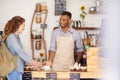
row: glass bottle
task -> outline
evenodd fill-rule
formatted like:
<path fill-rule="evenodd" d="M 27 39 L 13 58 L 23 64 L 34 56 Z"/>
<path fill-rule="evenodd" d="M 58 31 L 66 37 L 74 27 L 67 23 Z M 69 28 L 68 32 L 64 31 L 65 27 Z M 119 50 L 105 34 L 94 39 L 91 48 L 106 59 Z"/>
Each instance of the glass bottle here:
<path fill-rule="evenodd" d="M 42 35 L 41 31 L 39 31 L 37 37 L 38 39 L 42 39 Z"/>
<path fill-rule="evenodd" d="M 80 20 L 78 21 L 79 23 L 78 27 L 81 27 L 81 21 Z"/>
<path fill-rule="evenodd" d="M 41 23 L 42 22 L 42 18 L 40 13 L 36 13 L 36 18 L 35 16 L 36 20 L 35 18 L 36 22 L 37 23 Z"/>
<path fill-rule="evenodd" d="M 83 55 L 83 66 L 87 66 L 87 56 L 86 49 Z"/>

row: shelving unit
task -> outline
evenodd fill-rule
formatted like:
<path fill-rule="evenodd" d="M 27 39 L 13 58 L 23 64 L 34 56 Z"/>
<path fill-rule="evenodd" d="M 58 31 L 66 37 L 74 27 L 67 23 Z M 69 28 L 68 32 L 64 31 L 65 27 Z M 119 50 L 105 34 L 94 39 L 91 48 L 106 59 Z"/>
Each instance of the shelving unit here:
<path fill-rule="evenodd" d="M 47 9 L 43 11 L 37 11 L 37 9 L 35 9 L 33 14 L 31 23 L 30 28 L 30 39 L 32 54 L 32 58 L 35 59 L 40 60 L 41 57 L 39 56 L 42 55 L 43 58 L 45 61 L 47 57 L 46 52 L 46 42 L 44 36 L 44 31 L 47 27 L 47 24 L 45 24 L 48 12 L 48 10 Z M 39 17 L 40 17 L 37 23 L 36 21 L 35 23 L 37 15 Z M 38 47 L 39 45 L 39 49 L 36 49 L 36 43 Z M 33 33 L 33 31 L 37 31 L 39 32 L 36 32 L 36 34 Z M 45 51 L 43 52 L 42 53 L 44 54 L 41 54 L 41 52 L 43 50 Z M 36 54 L 37 56 L 38 57 L 35 56 Z M 38 45 L 37 43 L 38 40 Z"/>
<path fill-rule="evenodd" d="M 100 30 L 100 28 L 94 27 L 76 27 L 73 29 L 80 30 Z"/>
<path fill-rule="evenodd" d="M 100 28 L 96 27 L 73 27 L 74 29 L 79 30 L 100 30 Z M 59 27 L 54 27 L 54 29 L 58 28 Z"/>

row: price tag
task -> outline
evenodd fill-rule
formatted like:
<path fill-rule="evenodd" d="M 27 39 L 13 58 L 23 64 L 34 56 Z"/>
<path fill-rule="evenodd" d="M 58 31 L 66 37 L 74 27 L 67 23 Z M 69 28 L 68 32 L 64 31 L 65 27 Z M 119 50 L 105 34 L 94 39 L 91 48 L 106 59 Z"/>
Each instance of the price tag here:
<path fill-rule="evenodd" d="M 49 80 L 57 80 L 57 74 L 55 73 L 46 73 L 46 79 Z"/>
<path fill-rule="evenodd" d="M 80 80 L 80 74 L 78 73 L 70 73 L 70 80 Z"/>

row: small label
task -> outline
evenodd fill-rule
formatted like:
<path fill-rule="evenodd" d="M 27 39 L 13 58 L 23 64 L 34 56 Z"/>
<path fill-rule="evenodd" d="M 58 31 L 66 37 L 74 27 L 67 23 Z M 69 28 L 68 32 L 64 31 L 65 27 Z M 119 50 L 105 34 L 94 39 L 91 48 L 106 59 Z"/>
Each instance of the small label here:
<path fill-rule="evenodd" d="M 46 73 L 46 79 L 49 80 L 57 80 L 57 74 L 55 73 Z"/>
<path fill-rule="evenodd" d="M 80 74 L 78 73 L 70 73 L 70 80 L 80 80 Z"/>

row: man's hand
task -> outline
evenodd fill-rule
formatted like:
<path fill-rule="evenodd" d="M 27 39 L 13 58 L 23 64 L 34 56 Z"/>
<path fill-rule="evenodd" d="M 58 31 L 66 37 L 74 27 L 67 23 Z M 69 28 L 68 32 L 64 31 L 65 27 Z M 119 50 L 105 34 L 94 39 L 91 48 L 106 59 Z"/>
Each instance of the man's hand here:
<path fill-rule="evenodd" d="M 47 66 L 51 66 L 52 65 L 51 61 L 46 61 L 45 64 Z"/>

